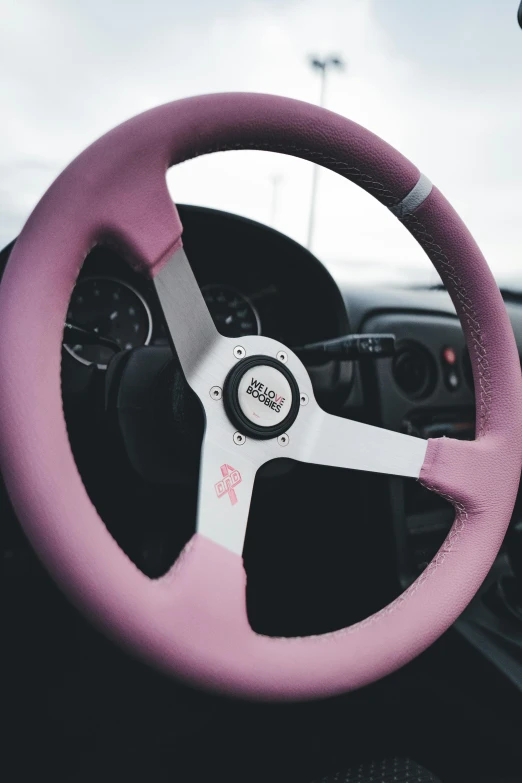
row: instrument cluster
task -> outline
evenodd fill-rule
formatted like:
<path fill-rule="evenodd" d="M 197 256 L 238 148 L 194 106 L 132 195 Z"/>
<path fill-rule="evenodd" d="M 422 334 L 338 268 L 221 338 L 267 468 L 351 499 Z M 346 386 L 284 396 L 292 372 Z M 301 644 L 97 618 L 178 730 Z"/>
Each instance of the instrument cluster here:
<path fill-rule="evenodd" d="M 278 340 L 291 347 L 344 334 L 348 331 L 347 312 L 338 288 L 323 265 L 304 248 L 283 235 L 261 224 L 216 210 L 177 205 L 184 229 L 183 241 L 191 266 L 218 331 L 224 336 L 233 338 L 261 334 Z M 90 253 L 84 263 L 70 300 L 64 331 L 64 361 L 71 370 L 95 366 L 104 371 L 115 353 L 142 347 L 168 344 L 168 335 L 162 311 L 152 281 L 133 268 L 113 245 L 98 245 Z"/>
<path fill-rule="evenodd" d="M 80 277 L 72 293 L 67 316 L 67 324 L 74 329 L 72 337 L 68 334 L 64 347 L 69 354 L 84 365 L 96 364 L 100 369 L 105 369 L 114 352 L 148 345 L 155 333 L 158 338 L 153 342 L 163 342 L 161 335 L 164 331 L 163 320 L 157 311 L 157 304 L 148 302 L 147 297 L 129 282 L 115 277 L 100 274 Z M 250 299 L 240 291 L 227 284 L 211 283 L 202 287 L 202 294 L 219 332 L 225 337 L 240 337 L 246 335 L 261 334 L 261 321 L 258 311 Z M 80 329 L 88 334 L 89 340 L 80 339 Z"/>

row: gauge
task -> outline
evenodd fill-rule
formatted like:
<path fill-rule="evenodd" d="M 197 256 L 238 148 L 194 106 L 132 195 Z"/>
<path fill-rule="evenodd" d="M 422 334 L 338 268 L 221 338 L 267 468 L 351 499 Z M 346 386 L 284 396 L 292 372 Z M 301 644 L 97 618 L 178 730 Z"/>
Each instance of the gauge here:
<path fill-rule="evenodd" d="M 96 332 L 101 336 L 113 340 L 122 350 L 135 348 L 149 343 L 152 331 L 152 319 L 150 310 L 144 298 L 129 284 L 120 280 L 106 277 L 91 277 L 80 279 L 73 290 L 66 319 L 74 325 Z M 95 364 L 104 369 L 114 352 L 111 348 L 103 345 L 87 345 L 64 343 L 66 350 L 79 361 L 86 365 Z"/>
<path fill-rule="evenodd" d="M 245 335 L 260 334 L 260 322 L 258 314 L 255 308 L 248 298 L 232 287 L 220 284 L 210 284 L 202 287 L 202 292 L 217 329 L 225 337 L 239 337 Z"/>

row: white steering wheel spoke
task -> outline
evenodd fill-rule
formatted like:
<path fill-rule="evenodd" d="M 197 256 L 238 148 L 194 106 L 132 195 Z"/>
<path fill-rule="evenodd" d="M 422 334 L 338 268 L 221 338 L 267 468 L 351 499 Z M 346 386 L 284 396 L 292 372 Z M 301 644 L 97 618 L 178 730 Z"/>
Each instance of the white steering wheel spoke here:
<path fill-rule="evenodd" d="M 249 448 L 249 444 L 240 445 L 234 444 L 232 428 L 214 426 L 210 423 L 207 427 L 202 446 L 199 482 L 197 520 L 197 532 L 237 554 L 241 555 L 246 531 L 255 477 L 258 469 L 266 459 L 258 448 Z"/>
<path fill-rule="evenodd" d="M 291 447 L 287 449 L 288 455 L 298 460 L 311 463 L 401 476 L 418 478 L 423 464 L 427 448 L 427 441 L 410 436 L 363 423 L 327 414 L 314 402 L 295 424 L 295 433 L 290 431 Z"/>
<path fill-rule="evenodd" d="M 186 255 L 181 247 L 154 279 L 155 285 L 173 343 L 188 382 L 201 399 L 206 414 L 207 426 L 202 447 L 197 522 L 198 532 L 239 555 L 242 551 L 255 476 L 258 469 L 267 459 L 284 456 L 304 462 L 419 478 L 428 442 L 413 437 L 325 413 L 315 402 L 309 378 L 301 372 L 302 366 L 291 359 L 287 370 L 285 362 L 275 360 L 277 348 L 275 343 L 262 337 L 242 338 L 244 358 L 240 363 L 233 353 L 236 342 L 220 335 L 216 329 Z M 299 385 L 311 402 L 307 405 L 299 406 Z M 225 379 L 237 361 L 239 374 L 225 384 Z M 271 440 L 262 440 L 264 427 L 272 427 Z M 229 401 L 227 418 L 221 399 L 223 394 Z M 288 417 L 288 431 L 276 427 Z M 290 371 L 290 364 L 297 373 L 297 385 Z M 231 408 L 233 399 L 237 399 L 236 412 L 232 414 Z M 243 443 L 234 440 L 234 431 Z"/>
<path fill-rule="evenodd" d="M 170 335 L 187 381 L 200 397 L 205 395 L 217 379 L 222 381 L 222 372 L 216 372 L 212 358 L 219 346 L 229 341 L 221 336 L 215 326 L 191 267 L 183 248 L 179 248 L 173 255 L 168 262 L 154 278 L 154 284 L 165 318 Z"/>

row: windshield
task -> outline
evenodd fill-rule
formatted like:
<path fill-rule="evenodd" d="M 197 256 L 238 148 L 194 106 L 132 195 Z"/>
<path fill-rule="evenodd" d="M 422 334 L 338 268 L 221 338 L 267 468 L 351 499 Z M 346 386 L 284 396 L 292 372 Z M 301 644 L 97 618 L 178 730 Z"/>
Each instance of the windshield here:
<path fill-rule="evenodd" d="M 197 93 L 238 90 L 276 93 L 324 105 L 370 128 L 404 153 L 445 193 L 476 237 L 501 285 L 522 289 L 522 153 L 522 33 L 517 24 L 517 0 L 393 0 L 183 0 L 128 0 L 108 3 L 104 0 L 2 0 L 2 23 L 0 27 L 0 93 L 3 121 L 0 127 L 0 243 L 5 244 L 15 236 L 41 194 L 67 162 L 103 132 L 131 116 L 160 103 Z M 275 154 L 249 151 L 220 153 L 183 164 L 168 173 L 169 186 L 174 200 L 224 209 L 270 224 L 313 250 L 340 277 L 356 282 L 428 283 L 437 280 L 430 263 L 397 219 L 357 188 L 326 169 L 315 176 L 312 164 Z M 315 189 L 315 209 L 310 208 Z"/>

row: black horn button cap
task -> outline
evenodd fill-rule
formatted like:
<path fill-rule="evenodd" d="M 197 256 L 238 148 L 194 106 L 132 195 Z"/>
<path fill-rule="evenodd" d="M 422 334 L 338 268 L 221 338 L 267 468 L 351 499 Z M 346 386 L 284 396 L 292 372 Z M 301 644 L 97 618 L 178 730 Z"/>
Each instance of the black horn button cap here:
<path fill-rule="evenodd" d="M 228 374 L 224 386 L 224 403 L 227 414 L 234 426 L 245 435 L 259 439 L 275 438 L 287 431 L 296 419 L 300 407 L 298 387 L 294 377 L 288 368 L 278 360 L 264 355 L 255 355 L 239 361 Z"/>

